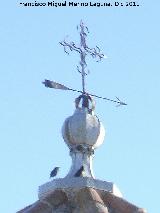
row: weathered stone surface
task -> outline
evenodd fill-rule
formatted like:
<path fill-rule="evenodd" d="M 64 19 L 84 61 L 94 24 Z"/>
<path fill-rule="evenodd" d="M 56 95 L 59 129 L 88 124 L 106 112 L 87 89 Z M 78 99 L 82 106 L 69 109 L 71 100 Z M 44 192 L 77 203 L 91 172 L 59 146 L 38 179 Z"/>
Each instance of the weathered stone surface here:
<path fill-rule="evenodd" d="M 52 213 L 51 210 L 51 209 L 48 205 L 43 203 L 39 201 L 37 201 L 37 202 L 30 206 L 29 206 L 22 210 L 17 212 L 18 213 Z"/>
<path fill-rule="evenodd" d="M 16 213 L 146 213 L 146 210 L 138 207 L 126 201 L 126 200 L 114 195 L 113 193 L 88 187 L 83 187 L 85 188 L 76 188 L 58 189 L 44 197 L 43 197 L 38 201 L 32 205 L 27 207 L 24 209 Z"/>
<path fill-rule="evenodd" d="M 32 206 L 33 205 L 30 205 L 26 207 L 17 212 L 18 213 L 22 213 Z"/>
<path fill-rule="evenodd" d="M 71 213 L 71 209 L 69 205 L 68 204 L 64 204 L 60 206 L 57 208 L 52 210 L 54 211 L 51 212 L 56 213 L 65 213 L 63 212 L 67 213 Z"/>
<path fill-rule="evenodd" d="M 91 200 L 89 201 L 94 201 L 104 204 L 103 200 L 101 198 L 98 193 L 97 193 L 95 189 L 89 188 L 83 188 L 82 190 L 81 188 L 77 194 L 77 202 L 81 203 L 83 205 L 85 202 Z"/>
<path fill-rule="evenodd" d="M 130 203 L 124 199 L 116 196 L 111 193 L 107 192 L 109 193 L 104 192 L 106 193 L 101 192 L 102 198 L 105 204 L 105 205 L 110 207 L 112 213 L 147 213 L 141 210 L 143 209 L 141 209 L 134 205 Z"/>
<path fill-rule="evenodd" d="M 77 203 L 79 204 L 80 208 L 80 212 L 87 213 L 108 213 L 108 209 L 105 205 L 104 207 L 104 203 L 103 201 L 99 195 L 96 191 L 97 190 L 95 190 L 91 188 L 83 188 L 85 189 L 81 189 L 77 194 Z"/>
<path fill-rule="evenodd" d="M 78 212 L 85 213 L 109 213 L 108 210 L 108 208 L 99 203 L 94 203 L 96 202 L 88 201 L 90 202 L 86 202 L 84 206 L 80 208 L 80 211 Z"/>
<path fill-rule="evenodd" d="M 56 190 L 53 192 L 45 198 L 42 200 L 47 202 L 50 203 L 51 206 L 56 207 L 57 207 L 68 202 L 68 200 L 67 196 L 65 192 L 61 190 Z"/>

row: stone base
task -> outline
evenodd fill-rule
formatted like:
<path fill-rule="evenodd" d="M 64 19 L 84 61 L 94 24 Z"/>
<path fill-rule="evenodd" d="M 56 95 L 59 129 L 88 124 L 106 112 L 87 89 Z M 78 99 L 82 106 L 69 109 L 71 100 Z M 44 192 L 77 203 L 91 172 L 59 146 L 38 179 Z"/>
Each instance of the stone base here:
<path fill-rule="evenodd" d="M 39 191 L 38 195 L 39 199 L 41 199 L 45 197 L 52 192 L 57 189 L 64 189 L 71 188 L 78 189 L 86 187 L 94 188 L 95 189 L 102 190 L 108 192 L 110 192 L 119 197 L 122 197 L 122 194 L 114 183 L 100 180 L 95 179 L 86 177 L 78 177 L 74 178 L 63 178 L 55 179 L 40 186 L 39 187 Z"/>

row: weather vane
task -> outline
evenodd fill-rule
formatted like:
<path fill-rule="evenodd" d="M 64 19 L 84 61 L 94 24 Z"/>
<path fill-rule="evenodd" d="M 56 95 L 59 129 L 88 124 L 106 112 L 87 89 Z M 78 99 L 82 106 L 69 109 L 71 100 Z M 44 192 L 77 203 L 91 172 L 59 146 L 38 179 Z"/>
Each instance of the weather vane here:
<path fill-rule="evenodd" d="M 117 97 L 116 96 L 116 100 L 104 97 L 89 93 L 86 92 L 85 83 L 85 78 L 89 71 L 86 71 L 87 65 L 86 60 L 86 56 L 91 54 L 92 58 L 95 58 L 97 62 L 101 61 L 102 58 L 106 58 L 106 57 L 103 53 L 102 54 L 100 49 L 97 45 L 95 48 L 89 48 L 86 43 L 87 33 L 88 35 L 89 31 L 88 29 L 84 24 L 82 20 L 81 19 L 79 27 L 78 25 L 77 28 L 78 31 L 80 27 L 80 46 L 75 46 L 77 45 L 73 42 L 67 42 L 64 38 L 64 41 L 63 42 L 59 42 L 64 48 L 65 53 L 69 54 L 68 50 L 78 52 L 80 55 L 80 59 L 81 59 L 79 63 L 81 67 L 81 69 L 78 65 L 77 68 L 78 72 L 81 73 L 82 81 L 82 91 L 75 89 L 70 88 L 56 82 L 45 79 L 44 83 L 43 81 L 42 83 L 47 87 L 56 89 L 69 90 L 78 92 L 82 94 L 83 95 L 88 95 L 92 96 L 106 100 L 114 102 L 118 104 L 118 106 L 123 105 L 127 105 L 127 104 L 123 102 Z"/>

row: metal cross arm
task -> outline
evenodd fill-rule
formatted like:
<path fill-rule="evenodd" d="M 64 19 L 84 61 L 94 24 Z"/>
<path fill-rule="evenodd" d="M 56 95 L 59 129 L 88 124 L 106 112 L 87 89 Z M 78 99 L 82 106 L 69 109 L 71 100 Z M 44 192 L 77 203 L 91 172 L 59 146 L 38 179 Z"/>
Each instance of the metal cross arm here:
<path fill-rule="evenodd" d="M 63 47 L 64 45 L 64 50 L 68 55 L 69 53 L 66 49 L 67 46 L 72 52 L 73 50 L 79 52 L 81 55 L 81 49 L 75 46 L 74 42 L 67 43 L 65 40 L 63 42 L 59 42 Z"/>
<path fill-rule="evenodd" d="M 99 57 L 98 58 L 97 62 L 98 62 L 103 58 L 108 58 L 102 53 L 100 53 L 100 49 L 97 45 L 96 48 L 91 48 L 87 47 L 86 50 L 93 58 Z"/>

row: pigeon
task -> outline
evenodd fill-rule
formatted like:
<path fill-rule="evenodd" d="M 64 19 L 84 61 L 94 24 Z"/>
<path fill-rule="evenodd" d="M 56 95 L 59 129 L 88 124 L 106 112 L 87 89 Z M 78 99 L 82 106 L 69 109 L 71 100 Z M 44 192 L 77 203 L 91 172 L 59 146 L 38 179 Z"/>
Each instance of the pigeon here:
<path fill-rule="evenodd" d="M 60 168 L 61 167 L 56 167 L 51 171 L 50 176 L 50 178 L 55 177 L 57 174 Z"/>
<path fill-rule="evenodd" d="M 81 176 L 83 171 L 84 171 L 84 166 L 80 166 L 82 167 L 76 172 L 74 176 L 76 177 L 80 177 Z"/>

